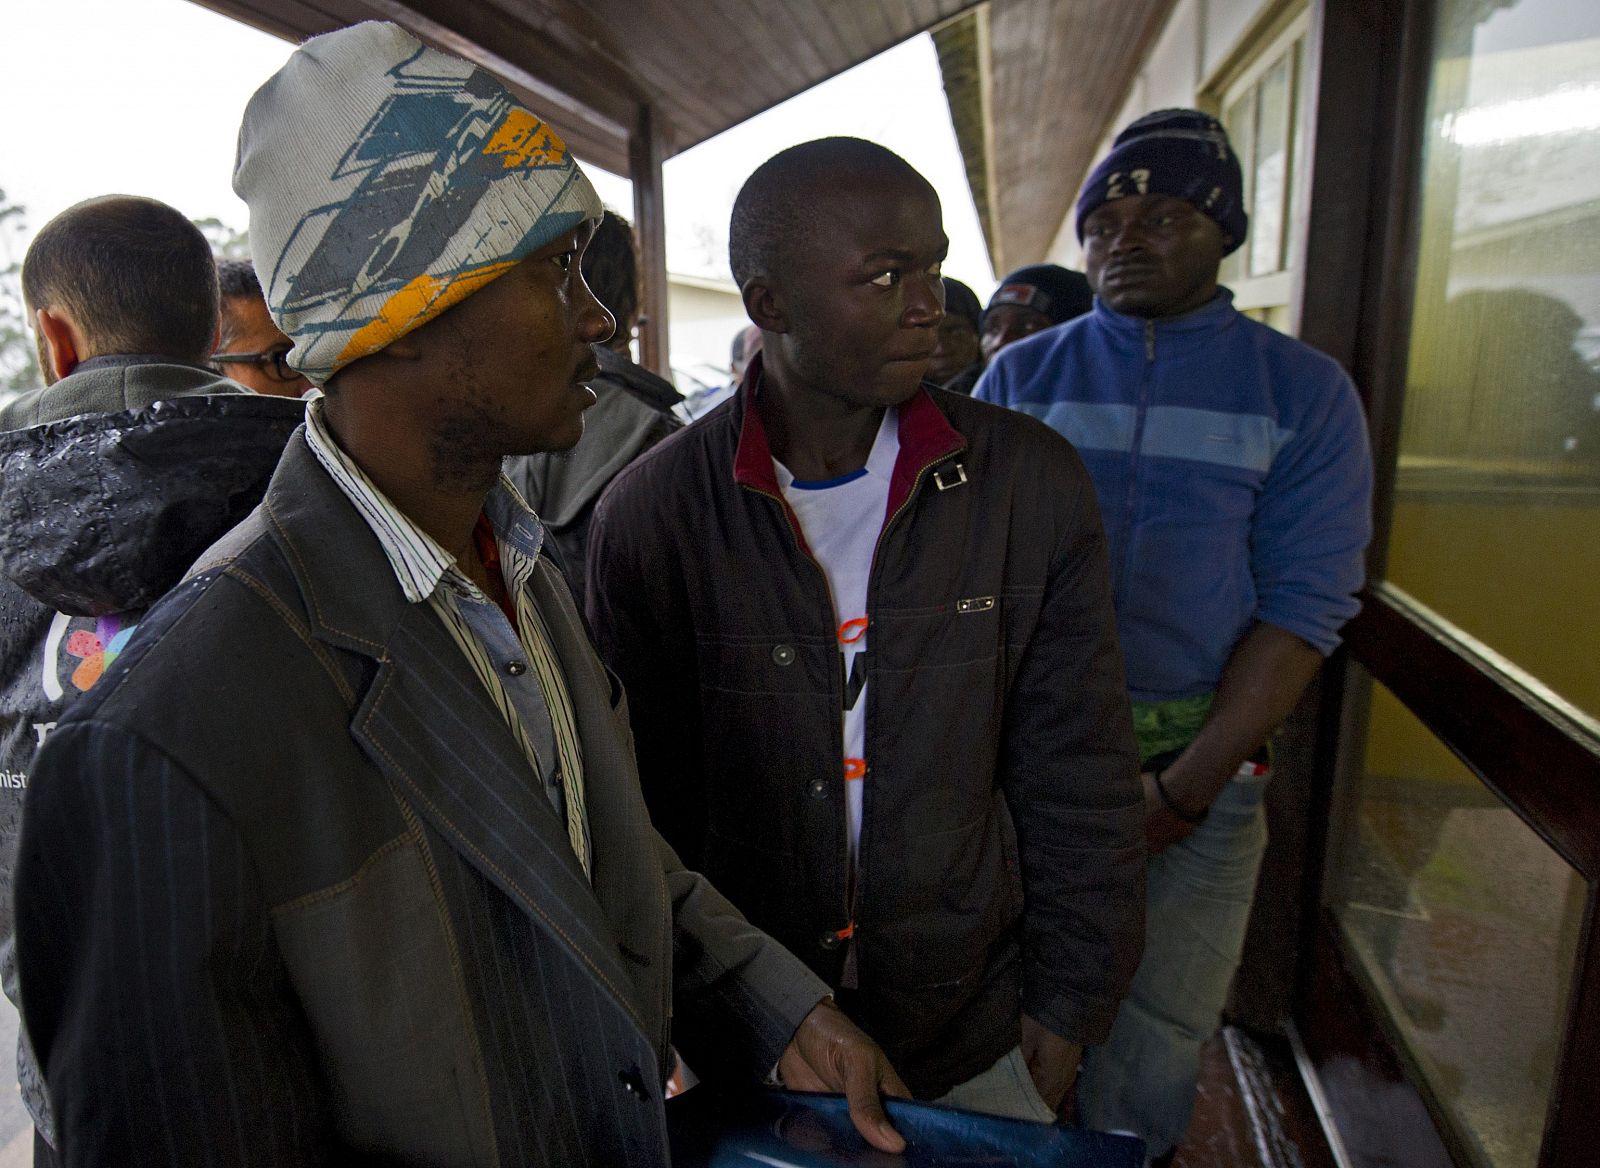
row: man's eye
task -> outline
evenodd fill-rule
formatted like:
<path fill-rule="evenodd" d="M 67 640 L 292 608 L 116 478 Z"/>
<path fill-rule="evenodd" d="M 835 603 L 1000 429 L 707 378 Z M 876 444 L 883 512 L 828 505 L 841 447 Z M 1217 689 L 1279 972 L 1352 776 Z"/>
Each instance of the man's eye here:
<path fill-rule="evenodd" d="M 563 273 L 570 272 L 576 254 L 576 250 L 561 253 L 553 257 L 554 261 Z"/>
<path fill-rule="evenodd" d="M 874 285 L 887 288 L 895 286 L 900 280 L 900 272 L 891 269 L 883 272 L 873 277 L 870 282 Z"/>

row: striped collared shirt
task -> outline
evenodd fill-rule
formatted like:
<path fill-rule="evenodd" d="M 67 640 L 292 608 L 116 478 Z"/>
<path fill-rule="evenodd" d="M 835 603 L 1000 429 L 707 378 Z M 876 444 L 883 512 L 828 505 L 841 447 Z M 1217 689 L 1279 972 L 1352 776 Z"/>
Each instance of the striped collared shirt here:
<path fill-rule="evenodd" d="M 312 452 L 375 534 L 409 603 L 428 603 L 456 642 L 508 725 L 565 826 L 573 849 L 586 873 L 590 873 L 591 844 L 585 810 L 581 742 L 562 670 L 529 584 L 544 537 L 543 525 L 504 477 L 484 502 L 484 511 L 494 532 L 509 594 L 514 598 L 518 620 L 513 630 L 501 608 L 458 567 L 455 558 L 390 502 L 338 445 L 325 425 L 321 398 L 309 403 L 305 435 Z"/>

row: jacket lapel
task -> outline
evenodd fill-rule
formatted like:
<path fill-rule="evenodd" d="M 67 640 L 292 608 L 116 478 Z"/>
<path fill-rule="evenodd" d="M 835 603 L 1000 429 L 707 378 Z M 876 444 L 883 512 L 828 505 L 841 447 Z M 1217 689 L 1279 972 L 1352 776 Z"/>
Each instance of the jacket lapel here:
<path fill-rule="evenodd" d="M 568 842 L 565 828 L 543 794 L 524 754 L 454 640 L 428 605 L 408 603 L 375 536 L 297 435 L 292 441 L 267 496 L 267 506 L 278 535 L 287 544 L 315 636 L 331 644 L 376 660 L 378 666 L 351 719 L 351 734 L 401 798 L 447 840 L 465 860 L 527 913 L 552 943 L 569 948 L 654 1041 L 656 1028 L 642 1018 L 638 996 L 621 964 L 616 937 Z"/>
<path fill-rule="evenodd" d="M 646 1001 L 658 1002 L 662 1021 L 670 1012 L 671 972 L 671 915 L 658 838 L 651 825 L 639 785 L 626 707 L 620 705 L 620 682 L 614 704 L 612 680 L 599 660 L 565 582 L 547 561 L 541 561 L 530 582 L 540 609 L 545 613 L 554 651 L 561 662 L 584 751 L 585 798 L 593 849 L 592 866 L 593 890 L 612 928 L 639 992 Z"/>

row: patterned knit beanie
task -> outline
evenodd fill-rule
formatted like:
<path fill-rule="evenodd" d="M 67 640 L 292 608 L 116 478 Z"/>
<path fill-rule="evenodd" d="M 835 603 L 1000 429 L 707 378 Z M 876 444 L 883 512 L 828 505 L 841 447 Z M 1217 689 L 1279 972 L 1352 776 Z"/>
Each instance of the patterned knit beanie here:
<path fill-rule="evenodd" d="M 1055 324 L 1063 323 L 1091 311 L 1093 307 L 1093 295 L 1086 277 L 1081 273 L 1053 264 L 1046 263 L 1026 266 L 1007 274 L 992 296 L 985 310 L 985 316 L 995 307 L 1005 304 L 1021 305 L 1043 313 Z"/>
<path fill-rule="evenodd" d="M 344 365 L 378 351 L 458 303 L 546 244 L 603 210 L 592 187 L 552 128 L 515 101 L 499 81 L 465 61 L 432 49 L 392 23 L 366 22 L 309 40 L 251 98 L 241 127 L 233 187 L 249 207 L 251 248 L 270 314 L 295 345 L 287 361 L 320 386 Z"/>
<path fill-rule="evenodd" d="M 1076 213 L 1076 233 L 1081 244 L 1086 216 L 1108 201 L 1132 195 L 1164 194 L 1188 201 L 1217 223 L 1229 240 L 1223 254 L 1229 254 L 1244 242 L 1248 227 L 1240 165 L 1221 123 L 1209 115 L 1193 109 L 1173 109 L 1154 112 L 1133 122 L 1116 137 L 1111 151 L 1091 173 L 1079 196 Z"/>

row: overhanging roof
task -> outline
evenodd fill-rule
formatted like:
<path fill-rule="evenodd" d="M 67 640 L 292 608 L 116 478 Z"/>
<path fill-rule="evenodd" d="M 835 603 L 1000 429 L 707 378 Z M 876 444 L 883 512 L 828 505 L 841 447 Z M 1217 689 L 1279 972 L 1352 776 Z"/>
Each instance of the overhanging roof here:
<path fill-rule="evenodd" d="M 935 34 L 955 125 L 997 276 L 1043 258 L 1074 203 L 1080 182 L 1125 99 L 1147 51 L 1169 15 L 1174 0 L 997 0 L 941 29 Z"/>
<path fill-rule="evenodd" d="M 295 42 L 365 19 L 391 19 L 431 43 L 471 59 L 501 76 L 538 112 L 550 119 L 581 158 L 621 175 L 630 174 L 629 140 L 648 105 L 668 156 L 707 139 L 971 7 L 975 0 L 194 0 L 205 7 Z"/>

